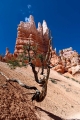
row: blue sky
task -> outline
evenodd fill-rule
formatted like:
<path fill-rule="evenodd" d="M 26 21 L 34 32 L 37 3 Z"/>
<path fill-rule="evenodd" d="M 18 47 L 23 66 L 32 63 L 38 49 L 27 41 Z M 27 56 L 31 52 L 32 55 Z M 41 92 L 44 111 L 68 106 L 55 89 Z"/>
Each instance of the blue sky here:
<path fill-rule="evenodd" d="M 37 23 L 40 22 L 42 23 L 43 20 L 46 20 L 47 24 L 51 31 L 53 39 L 52 43 L 54 48 L 56 47 L 57 51 L 57 52 L 62 49 L 66 48 L 71 47 L 79 53 L 80 53 L 80 16 L 80 0 L 0 0 L 0 53 L 3 53 L 4 55 L 6 47 L 8 47 L 11 53 L 13 53 L 15 46 L 16 39 L 17 35 L 17 27 L 20 22 L 21 21 L 25 21 L 25 17 L 29 17 L 30 13 L 31 14 L 33 15 L 37 26 Z"/>

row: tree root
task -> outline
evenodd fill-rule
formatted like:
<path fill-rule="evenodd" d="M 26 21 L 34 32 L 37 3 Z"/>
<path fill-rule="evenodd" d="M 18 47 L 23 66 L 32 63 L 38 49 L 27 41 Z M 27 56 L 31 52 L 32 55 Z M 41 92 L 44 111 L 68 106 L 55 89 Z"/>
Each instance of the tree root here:
<path fill-rule="evenodd" d="M 6 78 L 6 82 L 10 82 L 11 80 L 12 82 L 17 82 L 22 87 L 26 88 L 26 89 L 31 89 L 32 90 L 32 89 L 36 91 L 36 93 L 34 93 L 33 97 L 32 97 L 32 102 L 34 99 L 35 101 L 40 102 L 43 101 L 45 97 L 44 97 L 44 95 L 42 95 L 44 93 L 39 91 L 35 86 L 28 86 L 26 84 L 22 83 L 20 80 L 17 80 L 17 79 L 11 79 L 7 77 L 3 72 L 0 72 L 1 75 L 3 75 Z M 47 96 L 45 95 L 45 96 Z M 42 96 L 42 97 L 41 97 Z"/>

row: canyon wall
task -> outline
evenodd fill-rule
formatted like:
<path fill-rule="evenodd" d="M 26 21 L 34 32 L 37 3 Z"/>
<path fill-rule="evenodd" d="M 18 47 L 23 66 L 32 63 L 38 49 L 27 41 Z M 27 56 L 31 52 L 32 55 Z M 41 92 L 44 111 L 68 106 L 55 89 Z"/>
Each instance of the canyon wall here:
<path fill-rule="evenodd" d="M 47 24 L 45 20 L 44 19 L 42 25 L 39 21 L 38 26 L 38 28 L 36 28 L 36 27 L 33 16 L 31 15 L 29 17 L 29 21 L 27 22 L 23 22 L 22 20 L 18 26 L 17 31 L 17 36 L 16 40 L 15 49 L 13 54 L 10 53 L 8 48 L 6 48 L 6 53 L 4 58 L 3 61 L 7 61 L 5 60 L 10 59 L 13 57 L 17 57 L 18 55 L 23 53 L 23 46 L 29 42 L 30 40 L 30 42 L 33 46 L 36 45 L 37 47 L 37 53 L 40 53 L 46 55 L 46 54 L 48 50 L 49 40 L 51 36 L 50 35 L 49 30 L 47 26 Z M 73 75 L 75 76 L 79 76 L 80 72 L 80 56 L 76 51 L 72 49 L 72 47 L 68 48 L 67 48 L 59 51 L 59 55 L 57 55 L 56 50 L 52 50 L 52 53 L 51 64 L 53 67 L 52 69 L 56 70 L 57 72 L 62 73 L 68 72 Z M 38 60 L 36 61 L 38 66 L 40 65 L 40 61 Z M 0 60 L 2 60 L 2 57 L 0 57 Z M 59 63 L 56 65 L 54 64 Z"/>

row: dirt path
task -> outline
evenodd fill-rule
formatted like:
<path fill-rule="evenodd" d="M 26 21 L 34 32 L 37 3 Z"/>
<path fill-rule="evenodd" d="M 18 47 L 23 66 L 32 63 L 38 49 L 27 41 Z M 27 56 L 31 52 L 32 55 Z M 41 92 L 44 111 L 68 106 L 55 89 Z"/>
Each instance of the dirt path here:
<path fill-rule="evenodd" d="M 38 113 L 36 113 L 38 117 L 42 120 L 53 120 L 70 119 L 80 119 L 80 114 L 79 116 L 80 112 L 80 84 L 75 81 L 74 81 L 71 79 L 67 78 L 52 70 L 51 69 L 50 78 L 48 84 L 48 90 L 47 95 L 44 101 L 40 103 L 38 103 L 34 102 L 35 106 L 36 106 L 36 110 L 38 110 Z M 34 78 L 30 67 L 24 68 L 16 68 L 15 70 L 11 70 L 6 64 L 0 62 L 0 71 L 4 72 L 8 77 L 13 78 L 19 79 L 26 84 L 33 86 L 34 85 L 38 87 L 40 89 L 41 89 L 38 84 L 34 81 Z"/>

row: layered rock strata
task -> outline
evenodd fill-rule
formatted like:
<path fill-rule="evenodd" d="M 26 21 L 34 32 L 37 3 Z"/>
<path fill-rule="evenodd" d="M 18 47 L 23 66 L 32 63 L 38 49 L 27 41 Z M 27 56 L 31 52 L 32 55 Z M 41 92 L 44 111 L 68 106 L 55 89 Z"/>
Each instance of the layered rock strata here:
<path fill-rule="evenodd" d="M 31 15 L 30 14 L 29 21 L 30 22 L 22 22 L 22 20 L 18 26 L 17 31 L 18 29 L 16 42 L 14 54 L 17 55 L 23 52 L 23 45 L 27 44 L 27 43 L 29 39 L 34 42 L 34 45 L 35 43 L 38 47 L 37 52 L 41 53 L 45 53 L 46 54 L 48 50 L 49 38 L 49 30 L 47 26 L 46 21 L 43 20 L 43 24 L 41 25 L 40 21 L 38 24 L 38 28 L 36 28 L 36 27 L 33 16 Z"/>
<path fill-rule="evenodd" d="M 52 56 L 51 61 L 53 68 L 51 68 L 60 73 L 64 73 L 65 71 L 65 67 L 62 62 L 61 57 L 57 55 L 55 50 L 52 51 Z M 56 64 L 57 64 L 57 65 L 56 66 Z"/>
<path fill-rule="evenodd" d="M 8 48 L 6 48 L 6 53 L 4 58 L 3 59 L 1 55 L 0 58 L 1 61 L 6 61 L 7 59 L 11 59 L 13 57 L 17 57 L 18 55 L 23 53 L 23 46 L 29 42 L 30 40 L 31 45 L 35 46 L 36 44 L 37 48 L 37 53 L 42 53 L 40 54 L 46 55 L 46 54 L 48 50 L 49 41 L 50 37 L 49 29 L 48 29 L 46 21 L 44 19 L 42 25 L 41 25 L 40 21 L 38 24 L 38 28 L 36 28 L 36 27 L 33 16 L 31 14 L 29 17 L 29 21 L 27 22 L 22 22 L 22 20 L 18 26 L 17 30 L 18 32 L 17 31 L 17 36 L 16 40 L 15 49 L 13 54 L 10 53 Z M 52 66 L 53 66 L 55 67 L 52 68 L 58 72 L 63 73 L 68 72 L 75 76 L 80 76 L 79 73 L 80 75 L 80 55 L 70 47 L 71 48 L 64 49 L 59 51 L 59 55 L 56 54 L 56 50 L 52 50 L 52 57 L 51 62 Z M 39 60 L 36 60 L 37 65 L 39 66 L 41 64 Z M 55 66 L 55 64 L 57 63 L 59 64 Z M 31 50 L 31 54 L 33 54 L 32 52 Z"/>
<path fill-rule="evenodd" d="M 80 57 L 78 53 L 72 49 L 72 47 L 65 49 L 59 51 L 59 57 L 54 51 L 53 53 L 52 62 L 54 66 L 55 62 L 54 62 L 55 60 L 57 64 L 58 61 L 58 65 L 53 68 L 55 70 L 61 73 L 69 72 L 70 73 L 73 75 L 75 75 L 79 74 L 80 70 Z"/>
<path fill-rule="evenodd" d="M 31 15 L 29 17 L 29 21 L 27 22 L 23 22 L 22 20 L 18 26 L 17 31 L 17 36 L 16 40 L 15 49 L 13 54 L 10 53 L 8 48 L 6 48 L 6 53 L 4 58 L 6 62 L 7 59 L 11 59 L 13 57 L 18 57 L 18 55 L 23 53 L 24 51 L 23 46 L 29 43 L 30 41 L 31 46 L 33 46 L 37 47 L 37 53 L 39 54 L 43 54 L 45 56 L 47 54 L 48 50 L 49 40 L 50 38 L 49 33 L 49 29 L 48 29 L 46 21 L 44 19 L 42 25 L 41 25 L 40 21 L 38 24 L 38 28 L 36 28 L 36 27 L 33 16 Z M 38 61 L 37 59 L 36 61 L 39 66 L 40 62 L 39 59 Z M 30 51 L 31 54 L 34 54 L 32 53 L 34 52 Z"/>

